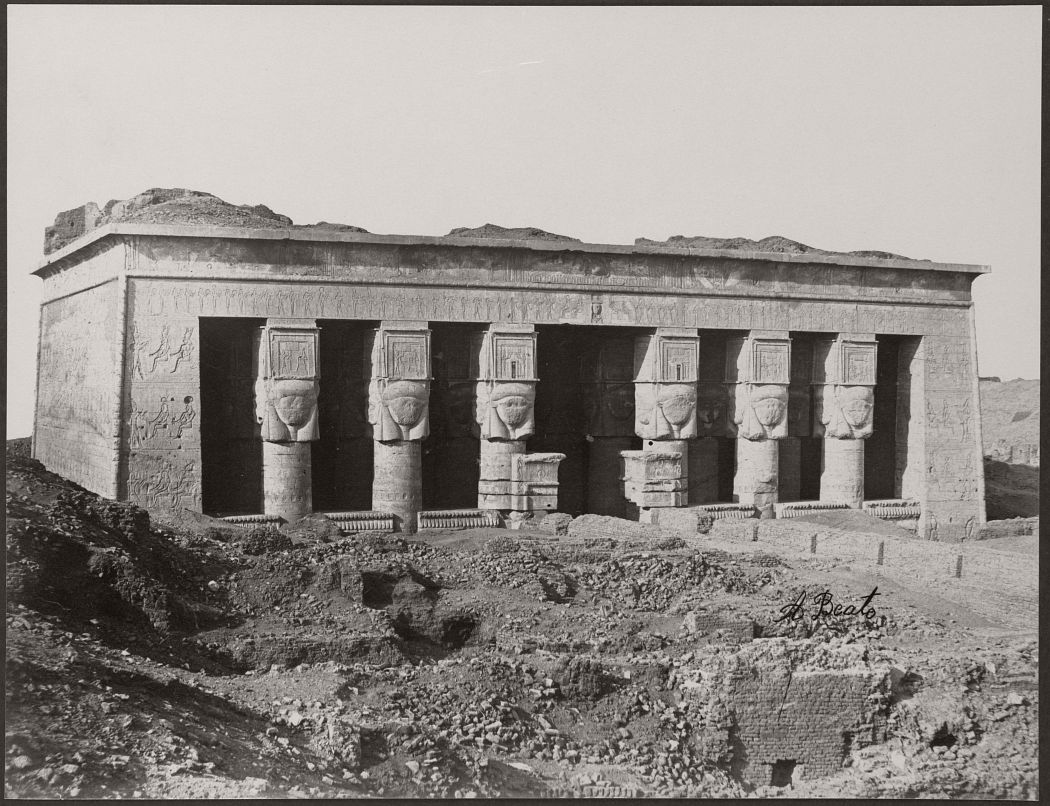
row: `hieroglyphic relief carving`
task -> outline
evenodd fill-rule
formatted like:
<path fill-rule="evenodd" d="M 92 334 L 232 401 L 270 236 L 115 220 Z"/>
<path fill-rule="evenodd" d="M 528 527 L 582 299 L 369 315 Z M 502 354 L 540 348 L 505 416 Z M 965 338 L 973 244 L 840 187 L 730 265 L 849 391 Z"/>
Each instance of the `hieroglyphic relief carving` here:
<path fill-rule="evenodd" d="M 367 372 L 369 376 L 368 419 L 372 427 L 372 438 L 380 442 L 421 440 L 429 436 L 430 332 L 424 324 L 410 329 L 385 325 L 372 332 L 369 339 Z"/>
<path fill-rule="evenodd" d="M 129 434 L 128 441 L 131 449 L 146 448 L 178 448 L 185 432 L 193 427 L 197 416 L 193 395 L 187 395 L 182 398 L 182 408 L 179 410 L 176 396 L 161 395 L 157 408 L 142 408 L 132 399 L 130 417 L 128 423 Z"/>
<path fill-rule="evenodd" d="M 129 457 L 128 497 L 130 501 L 146 508 L 172 510 L 183 508 L 200 511 L 201 505 L 200 476 L 197 459 L 171 459 L 161 453 L 133 453 Z"/>
<path fill-rule="evenodd" d="M 139 379 L 144 379 L 157 373 L 177 373 L 182 363 L 192 361 L 195 354 L 196 330 L 194 326 L 182 327 L 178 335 L 173 337 L 170 324 L 163 324 L 158 332 L 145 331 L 141 324 L 131 323 L 129 327 L 128 343 L 133 355 L 132 373 Z"/>

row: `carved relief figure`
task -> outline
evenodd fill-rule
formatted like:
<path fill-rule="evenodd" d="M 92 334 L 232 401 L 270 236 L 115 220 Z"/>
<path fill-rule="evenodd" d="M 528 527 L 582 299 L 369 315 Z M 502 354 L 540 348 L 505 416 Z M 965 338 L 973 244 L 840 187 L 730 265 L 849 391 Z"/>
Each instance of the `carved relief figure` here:
<path fill-rule="evenodd" d="M 194 352 L 195 330 L 194 326 L 188 326 L 184 329 L 181 341 L 177 348 L 173 348 L 170 333 L 170 326 L 165 324 L 156 338 L 155 347 L 152 340 L 142 337 L 141 330 L 131 329 L 129 338 L 134 352 L 133 373 L 141 379 L 156 372 L 160 368 L 166 368 L 169 373 L 176 372 L 182 362 L 191 360 Z"/>
<path fill-rule="evenodd" d="M 158 438 L 165 443 L 181 439 L 185 430 L 191 428 L 196 416 L 192 396 L 186 396 L 183 401 L 184 405 L 183 410 L 177 414 L 172 413 L 169 403 L 175 401 L 174 397 L 161 396 L 159 409 L 154 413 L 147 410 L 138 408 L 133 399 L 131 407 L 132 413 L 129 422 L 129 444 L 132 448 L 156 446 Z"/>

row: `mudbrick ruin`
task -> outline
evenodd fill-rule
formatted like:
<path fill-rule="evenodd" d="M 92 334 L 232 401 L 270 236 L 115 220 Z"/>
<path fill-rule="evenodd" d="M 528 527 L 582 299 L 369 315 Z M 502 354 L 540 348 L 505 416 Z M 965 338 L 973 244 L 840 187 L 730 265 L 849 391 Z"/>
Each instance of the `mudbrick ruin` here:
<path fill-rule="evenodd" d="M 1037 453 L 984 438 L 970 286 L 988 267 L 915 260 L 883 252 L 831 253 L 785 239 L 683 238 L 601 246 L 531 228 L 456 228 L 443 237 L 378 235 L 344 224 L 299 225 L 264 206 L 235 206 L 200 191 L 153 189 L 131 199 L 64 211 L 46 231 L 35 419 L 31 448 L 8 447 L 8 645 L 7 794 L 38 797 L 666 796 L 1037 797 L 1037 518 L 987 521 L 984 458 L 1038 464 Z M 996 500 L 996 518 L 1022 513 Z"/>

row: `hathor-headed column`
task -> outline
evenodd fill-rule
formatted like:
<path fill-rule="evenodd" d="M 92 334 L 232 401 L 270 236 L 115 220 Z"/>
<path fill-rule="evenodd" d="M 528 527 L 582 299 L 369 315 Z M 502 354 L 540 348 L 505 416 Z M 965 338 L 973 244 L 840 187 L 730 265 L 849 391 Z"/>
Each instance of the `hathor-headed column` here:
<path fill-rule="evenodd" d="M 762 518 L 773 518 L 773 505 L 778 501 L 779 481 L 779 461 L 778 440 L 787 435 L 788 388 L 790 377 L 790 340 L 784 331 L 751 331 L 747 337 L 728 339 L 727 344 L 726 381 L 728 390 L 734 399 L 733 423 L 737 438 L 737 465 L 734 481 L 734 500 L 746 504 L 753 504 Z"/>
<path fill-rule="evenodd" d="M 263 514 L 279 516 L 290 523 L 312 512 L 311 442 L 318 440 L 318 331 L 315 320 L 288 319 L 268 319 L 266 325 L 257 332 L 253 361 L 256 379 L 255 392 L 256 415 L 260 424 L 263 443 Z"/>
<path fill-rule="evenodd" d="M 586 414 L 586 435 L 588 447 L 587 511 L 594 514 L 621 517 L 626 516 L 626 504 L 620 477 L 620 457 L 622 451 L 630 450 L 635 440 L 634 424 L 635 398 L 633 361 L 634 341 L 631 337 L 619 338 L 602 338 L 586 356 L 581 375 L 580 390 Z"/>
<path fill-rule="evenodd" d="M 409 321 L 384 321 L 368 335 L 370 343 L 366 352 L 367 372 L 369 377 L 368 416 L 375 445 L 372 505 L 374 510 L 393 513 L 397 532 L 416 533 L 422 501 L 421 441 L 429 435 L 429 394 L 431 377 L 430 332 L 427 322 Z"/>
<path fill-rule="evenodd" d="M 475 417 L 480 444 L 479 508 L 516 512 L 557 509 L 557 471 L 564 454 L 526 454 L 525 441 L 535 430 L 534 408 L 537 382 L 536 337 L 534 326 L 499 323 L 473 335 L 471 353 L 471 372 L 477 380 Z"/>
<path fill-rule="evenodd" d="M 640 508 L 639 516 L 644 522 L 653 519 L 652 508 L 681 507 L 688 504 L 688 440 L 697 437 L 697 399 L 698 335 L 696 330 L 680 328 L 657 328 L 653 334 L 636 337 L 634 363 L 635 385 L 635 433 L 643 439 L 643 451 L 623 451 L 625 496 Z"/>
<path fill-rule="evenodd" d="M 820 495 L 821 501 L 847 504 L 854 509 L 862 506 L 864 495 L 864 440 L 872 434 L 873 420 L 874 388 L 876 380 L 877 343 L 873 334 L 839 334 L 836 338 L 816 342 L 814 349 L 813 372 L 813 434 L 824 437 Z"/>

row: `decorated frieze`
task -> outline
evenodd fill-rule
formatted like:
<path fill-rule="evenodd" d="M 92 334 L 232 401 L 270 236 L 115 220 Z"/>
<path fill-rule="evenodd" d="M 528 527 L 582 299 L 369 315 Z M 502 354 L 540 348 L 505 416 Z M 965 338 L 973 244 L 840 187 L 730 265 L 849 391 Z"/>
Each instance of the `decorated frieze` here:
<path fill-rule="evenodd" d="M 384 322 L 368 336 L 366 373 L 369 377 L 368 398 L 368 420 L 372 427 L 372 438 L 380 442 L 423 440 L 429 435 L 429 396 L 431 379 L 430 332 L 425 322 L 400 321 Z"/>
<path fill-rule="evenodd" d="M 139 275 L 178 275 L 200 279 L 211 278 L 262 279 L 276 275 L 307 280 L 378 281 L 394 284 L 486 286 L 613 293 L 639 291 L 685 294 L 820 298 L 904 302 L 942 300 L 968 302 L 973 271 L 923 271 L 913 267 L 836 265 L 817 260 L 787 259 L 780 261 L 625 252 L 614 246 L 607 253 L 595 250 L 510 250 L 473 247 L 469 249 L 434 243 L 351 243 L 147 236 L 131 238 L 129 269 Z M 516 302 L 512 295 L 505 294 L 508 307 Z"/>

